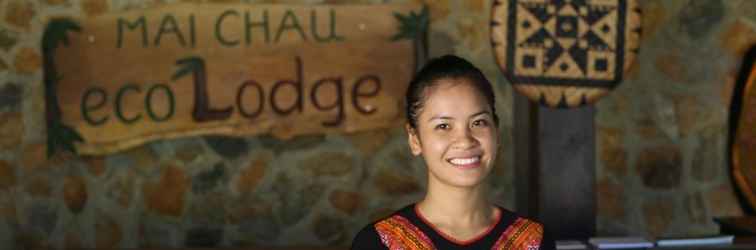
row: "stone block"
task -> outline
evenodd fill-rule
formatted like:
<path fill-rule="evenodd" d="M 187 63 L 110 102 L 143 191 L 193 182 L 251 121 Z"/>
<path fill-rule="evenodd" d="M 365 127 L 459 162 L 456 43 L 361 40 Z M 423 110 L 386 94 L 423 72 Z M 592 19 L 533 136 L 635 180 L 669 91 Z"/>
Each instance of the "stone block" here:
<path fill-rule="evenodd" d="M 709 212 L 709 216 L 714 217 L 723 217 L 730 216 L 728 217 L 742 216 L 743 212 L 732 188 L 729 183 L 723 183 L 710 190 L 705 192 L 705 199 Z"/>
<path fill-rule="evenodd" d="M 350 155 L 342 152 L 326 152 L 314 155 L 303 160 L 298 165 L 304 170 L 312 172 L 316 177 L 329 176 L 342 176 L 348 174 L 353 169 L 354 161 Z"/>
<path fill-rule="evenodd" d="M 81 212 L 85 206 L 88 198 L 88 194 L 85 181 L 82 176 L 75 176 L 67 176 L 64 178 L 63 191 L 63 195 L 64 201 L 67 207 L 75 214 L 77 214 Z"/>
<path fill-rule="evenodd" d="M 86 156 L 88 157 L 84 157 L 84 161 L 89 172 L 94 176 L 101 177 L 105 173 L 106 169 L 105 158 L 101 156 Z"/>
<path fill-rule="evenodd" d="M 317 238 L 323 242 L 327 243 L 329 245 L 334 245 L 342 242 L 346 240 L 347 236 L 346 229 L 343 223 L 344 219 L 337 218 L 333 216 L 325 215 L 318 215 L 314 220 L 312 224 L 312 230 Z"/>
<path fill-rule="evenodd" d="M 698 224 L 704 224 L 710 221 L 706 214 L 706 209 L 702 192 L 695 192 L 685 196 L 684 201 L 685 209 L 687 213 L 689 221 Z"/>
<path fill-rule="evenodd" d="M 18 40 L 17 37 L 17 33 L 8 30 L 3 27 L 0 27 L 0 49 L 1 49 L 7 52 L 16 45 Z"/>
<path fill-rule="evenodd" d="M 712 30 L 718 25 L 725 15 L 725 6 L 721 0 L 708 0 L 706 1 L 689 1 L 684 5 L 679 14 L 679 20 L 682 30 L 692 39 L 696 40 L 706 36 Z"/>
<path fill-rule="evenodd" d="M 662 2 L 656 1 L 646 1 L 642 6 L 642 22 L 641 26 L 642 32 L 641 39 L 641 43 L 644 43 L 655 35 L 659 28 L 663 26 L 668 16 L 667 10 Z"/>
<path fill-rule="evenodd" d="M 269 151 L 264 151 L 260 154 L 248 164 L 245 168 L 241 169 L 235 180 L 235 188 L 237 193 L 245 194 L 253 191 L 258 185 L 264 177 L 267 172 L 269 162 L 272 160 L 273 154 Z"/>
<path fill-rule="evenodd" d="M 613 221 L 619 221 L 617 222 L 625 221 L 626 214 L 625 209 L 624 202 L 626 198 L 624 193 L 625 187 L 608 179 L 603 179 L 598 182 L 596 187 L 597 197 L 597 211 L 598 215 Z"/>
<path fill-rule="evenodd" d="M 0 89 L 0 110 L 7 111 L 13 111 L 18 112 L 21 105 L 22 97 L 22 89 L 16 84 L 11 83 L 7 83 L 2 87 Z M 4 64 L 0 61 L 0 70 L 2 72 Z"/>
<path fill-rule="evenodd" d="M 191 182 L 192 188 L 192 192 L 195 194 L 201 194 L 206 193 L 212 190 L 218 186 L 225 186 L 224 184 L 228 182 L 228 178 L 226 167 L 224 163 L 221 162 L 214 165 L 210 170 L 202 172 L 193 177 Z"/>
<path fill-rule="evenodd" d="M 42 58 L 39 52 L 35 49 L 29 48 L 20 48 L 16 53 L 14 65 L 17 72 L 23 74 L 33 74 L 41 71 L 42 62 Z"/>
<path fill-rule="evenodd" d="M 332 206 L 337 209 L 341 211 L 350 215 L 354 214 L 356 211 L 362 207 L 363 199 L 359 193 L 337 189 L 331 192 L 329 196 L 329 200 Z"/>
<path fill-rule="evenodd" d="M 95 247 L 98 249 L 114 249 L 118 248 L 121 241 L 123 237 L 123 231 L 121 227 L 114 219 L 109 216 L 105 215 L 100 215 L 100 217 L 96 220 L 95 225 Z"/>
<path fill-rule="evenodd" d="M 13 150 L 18 149 L 23 139 L 24 127 L 21 113 L 13 112 L 0 112 L 0 150 Z"/>
<path fill-rule="evenodd" d="M 44 204 L 39 202 L 32 205 L 26 210 L 27 217 L 28 227 L 33 231 L 42 232 L 46 235 L 50 235 L 53 231 L 57 225 L 59 216 L 56 207 L 49 204 Z"/>
<path fill-rule="evenodd" d="M 680 53 L 677 49 L 671 49 L 666 52 L 660 54 L 656 57 L 654 66 L 656 66 L 657 70 L 671 80 L 678 83 L 685 83 L 689 81 L 686 76 L 685 67 L 682 63 Z"/>
<path fill-rule="evenodd" d="M 219 155 L 227 159 L 232 160 L 247 152 L 249 147 L 246 141 L 242 138 L 231 137 L 221 136 L 205 136 L 204 139 L 209 147 L 215 152 Z"/>
<path fill-rule="evenodd" d="M 190 201 L 190 205 L 187 214 L 184 218 L 188 219 L 195 223 L 206 225 L 223 225 L 229 216 L 225 215 L 230 212 L 227 205 L 230 198 L 226 190 L 220 190 L 198 195 L 196 193 Z"/>
<path fill-rule="evenodd" d="M 16 185 L 16 175 L 15 166 L 8 162 L 0 159 L 0 191 L 5 191 Z"/>
<path fill-rule="evenodd" d="M 294 179 L 281 172 L 277 177 L 273 185 L 273 189 L 281 199 L 281 207 L 274 210 L 277 214 L 283 226 L 292 226 L 307 216 L 314 205 L 320 200 L 324 193 L 326 187 L 322 184 L 317 182 L 303 183 Z"/>
<path fill-rule="evenodd" d="M 361 153 L 366 156 L 370 156 L 374 154 L 382 147 L 383 147 L 391 136 L 391 130 L 387 129 L 382 129 L 380 130 L 374 130 L 359 132 L 352 134 L 348 135 L 347 137 L 352 144 L 356 146 Z"/>
<path fill-rule="evenodd" d="M 15 1 L 11 1 L 6 5 L 7 9 L 4 11 L 6 24 L 7 23 L 20 29 L 29 30 L 31 21 L 36 14 L 36 12 L 32 3 L 28 1 L 21 1 L 17 0 Z"/>
<path fill-rule="evenodd" d="M 44 174 L 41 174 L 30 178 L 26 181 L 25 190 L 30 196 L 35 197 L 40 197 L 44 198 L 51 197 L 52 189 L 51 185 L 52 181 L 48 175 Z"/>
<path fill-rule="evenodd" d="M 44 0 L 44 3 L 50 5 L 63 5 L 68 4 L 68 0 Z"/>
<path fill-rule="evenodd" d="M 724 159 L 725 147 L 723 141 L 725 137 L 725 133 L 719 129 L 710 129 L 698 134 L 699 138 L 699 142 L 694 154 L 691 169 L 691 174 L 695 180 L 705 183 L 710 183 L 716 180 L 725 172 L 729 169 Z"/>
<path fill-rule="evenodd" d="M 412 176 L 395 172 L 389 169 L 383 168 L 377 171 L 378 172 L 374 178 L 373 182 L 377 189 L 383 193 L 389 195 L 400 195 L 411 194 L 422 190 L 416 179 Z"/>
<path fill-rule="evenodd" d="M 606 170 L 618 177 L 622 177 L 626 175 L 627 169 L 627 150 L 625 149 L 624 142 L 625 134 L 623 130 L 618 128 L 598 127 L 598 137 L 599 143 L 597 146 L 599 150 L 599 158 L 603 163 Z"/>
<path fill-rule="evenodd" d="M 642 181 L 645 186 L 653 189 L 664 190 L 673 189 L 680 186 L 682 175 L 682 160 L 680 150 L 677 145 L 671 144 L 652 147 L 642 150 L 637 159 L 636 164 L 636 170 Z"/>
<path fill-rule="evenodd" d="M 182 168 L 175 166 L 167 166 L 164 170 L 160 179 L 157 183 L 145 183 L 143 187 L 143 195 L 145 204 L 147 209 L 160 215 L 176 217 L 182 216 L 183 212 L 185 198 L 189 184 L 189 181 Z"/>
<path fill-rule="evenodd" d="M 656 237 L 664 236 L 665 233 L 675 217 L 675 199 L 653 199 L 651 200 L 647 200 L 643 205 L 643 214 L 647 232 L 649 236 Z"/>
<path fill-rule="evenodd" d="M 257 137 L 262 145 L 262 147 L 269 150 L 273 150 L 275 154 L 279 154 L 284 151 L 293 151 L 305 149 L 312 148 L 317 146 L 325 141 L 325 135 L 306 135 L 298 136 L 288 140 L 281 140 L 276 138 L 269 135 L 262 135 Z"/>
<path fill-rule="evenodd" d="M 135 183 L 137 178 L 136 173 L 132 170 L 128 170 L 127 173 L 119 173 L 113 176 L 109 177 L 105 185 L 105 196 L 114 201 L 118 204 L 125 209 L 130 207 L 134 194 Z"/>

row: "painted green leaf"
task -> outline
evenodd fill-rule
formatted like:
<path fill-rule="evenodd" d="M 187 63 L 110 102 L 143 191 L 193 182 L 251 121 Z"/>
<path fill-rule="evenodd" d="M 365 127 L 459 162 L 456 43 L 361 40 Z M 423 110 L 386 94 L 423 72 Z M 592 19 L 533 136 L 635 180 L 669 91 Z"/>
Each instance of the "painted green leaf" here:
<path fill-rule="evenodd" d="M 74 129 L 66 125 L 62 124 L 61 124 L 59 128 L 60 130 L 61 136 L 63 140 L 69 143 L 76 141 L 81 142 L 83 142 L 83 137 Z"/>
<path fill-rule="evenodd" d="M 394 13 L 394 17 L 398 19 L 400 25 L 399 30 L 391 39 L 394 41 L 405 39 L 413 40 L 418 39 L 422 34 L 426 32 L 428 27 L 429 21 L 429 11 L 426 5 L 419 13 L 412 11 L 407 15 L 404 15 L 400 13 Z"/>
<path fill-rule="evenodd" d="M 49 22 L 43 34 L 42 45 L 44 68 L 45 98 L 48 104 L 46 109 L 47 115 L 47 153 L 48 157 L 52 156 L 59 150 L 78 153 L 74 144 L 76 141 L 83 142 L 84 140 L 78 131 L 64 124 L 60 121 L 61 117 L 56 91 L 57 85 L 63 77 L 57 73 L 54 63 L 54 53 L 59 44 L 69 45 L 68 32 L 81 32 L 81 27 L 73 20 L 65 18 L 56 18 Z"/>
<path fill-rule="evenodd" d="M 43 51 L 53 51 L 61 42 L 66 45 L 70 44 L 66 33 L 73 31 L 81 31 L 81 27 L 74 21 L 66 18 L 58 18 L 50 21 L 47 26 L 43 35 Z"/>

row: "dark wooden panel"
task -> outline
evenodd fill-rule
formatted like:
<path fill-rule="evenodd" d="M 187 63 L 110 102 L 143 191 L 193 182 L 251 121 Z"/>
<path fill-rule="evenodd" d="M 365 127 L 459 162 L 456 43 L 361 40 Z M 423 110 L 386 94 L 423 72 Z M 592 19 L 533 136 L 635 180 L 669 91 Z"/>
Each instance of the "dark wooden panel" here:
<path fill-rule="evenodd" d="M 517 92 L 514 92 L 514 127 L 513 138 L 514 142 L 515 190 L 516 209 L 521 215 L 531 217 L 537 217 L 538 205 L 537 199 L 538 189 L 537 170 L 536 172 L 538 150 L 537 141 L 537 106 L 528 100 L 528 98 Z"/>
<path fill-rule="evenodd" d="M 596 215 L 595 174 L 595 128 L 594 124 L 595 108 L 591 106 L 568 109 L 552 109 L 534 104 L 522 95 L 514 93 L 514 144 L 516 211 L 522 215 L 538 219 L 545 224 L 556 239 L 586 239 L 595 235 Z"/>
<path fill-rule="evenodd" d="M 595 108 L 591 106 L 571 109 L 561 109 L 539 108 L 538 114 L 539 124 L 539 159 L 538 178 L 540 183 L 539 188 L 539 205 L 538 218 L 543 222 L 554 232 L 557 239 L 582 239 L 595 235 L 596 213 L 595 176 L 595 131 L 594 124 Z"/>

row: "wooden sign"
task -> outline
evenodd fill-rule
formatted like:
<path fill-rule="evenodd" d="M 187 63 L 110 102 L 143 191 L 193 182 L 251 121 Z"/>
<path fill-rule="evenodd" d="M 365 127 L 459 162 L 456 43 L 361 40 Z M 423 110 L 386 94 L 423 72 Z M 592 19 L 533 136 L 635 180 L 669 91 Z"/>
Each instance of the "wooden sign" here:
<path fill-rule="evenodd" d="M 418 5 L 263 5 L 179 4 L 152 9 L 109 14 L 86 20 L 54 19 L 49 22 L 43 41 L 48 119 L 49 153 L 62 149 L 87 154 L 104 154 L 135 146 L 152 140 L 205 134 L 246 135 L 270 133 L 282 139 L 304 134 L 335 132 L 352 132 L 391 126 L 402 120 L 403 94 L 415 68 L 414 28 L 417 22 L 427 22 L 427 15 L 421 15 Z"/>
<path fill-rule="evenodd" d="M 738 77 L 733 96 L 731 111 L 732 112 L 730 121 L 734 130 L 730 131 L 731 144 L 730 156 L 732 167 L 733 178 L 738 188 L 752 208 L 756 208 L 756 167 L 756 127 L 756 62 L 756 46 L 748 52 L 746 61 Z"/>
<path fill-rule="evenodd" d="M 640 26 L 640 10 L 635 0 L 603 0 L 599 1 L 569 0 L 495 0 L 492 9 L 491 36 L 494 51 L 498 64 L 515 89 L 532 100 L 550 107 L 575 107 L 593 103 L 608 92 L 618 84 L 638 53 Z"/>

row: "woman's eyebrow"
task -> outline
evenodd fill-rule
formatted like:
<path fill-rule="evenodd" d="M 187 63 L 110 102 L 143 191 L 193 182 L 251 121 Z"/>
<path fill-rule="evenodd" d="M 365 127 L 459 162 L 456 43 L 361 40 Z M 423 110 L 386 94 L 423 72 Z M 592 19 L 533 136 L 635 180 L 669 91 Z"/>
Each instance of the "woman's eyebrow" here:
<path fill-rule="evenodd" d="M 427 120 L 429 121 L 429 122 L 437 119 L 440 120 L 454 120 L 454 118 L 449 116 L 439 115 L 435 115 L 437 116 L 433 116 Z M 486 110 L 482 110 L 484 111 L 480 111 L 469 116 L 470 117 L 475 117 L 483 115 L 490 115 L 490 111 Z"/>
<path fill-rule="evenodd" d="M 485 110 L 478 112 L 470 116 L 470 117 L 474 117 L 484 115 L 488 115 L 492 114 L 489 112 L 491 111 Z"/>
<path fill-rule="evenodd" d="M 429 122 L 433 120 L 439 119 L 440 120 L 453 120 L 454 118 L 447 116 L 439 115 L 435 115 L 437 116 L 433 116 L 427 120 L 429 121 Z"/>

